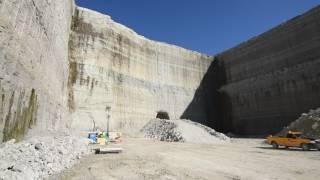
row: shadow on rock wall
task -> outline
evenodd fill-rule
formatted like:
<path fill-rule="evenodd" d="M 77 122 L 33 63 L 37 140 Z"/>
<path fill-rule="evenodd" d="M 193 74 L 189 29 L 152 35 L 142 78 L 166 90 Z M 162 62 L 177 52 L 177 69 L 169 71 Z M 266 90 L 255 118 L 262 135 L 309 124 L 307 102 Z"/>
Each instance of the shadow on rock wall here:
<path fill-rule="evenodd" d="M 200 85 L 196 91 L 193 99 L 184 112 L 181 117 L 183 119 L 189 119 L 193 121 L 198 122 L 213 128 L 218 131 L 226 133 L 232 131 L 232 123 L 231 116 L 232 112 L 231 103 L 227 94 L 219 90 L 226 82 L 226 74 L 223 62 L 216 58 L 209 67 L 200 84 Z"/>

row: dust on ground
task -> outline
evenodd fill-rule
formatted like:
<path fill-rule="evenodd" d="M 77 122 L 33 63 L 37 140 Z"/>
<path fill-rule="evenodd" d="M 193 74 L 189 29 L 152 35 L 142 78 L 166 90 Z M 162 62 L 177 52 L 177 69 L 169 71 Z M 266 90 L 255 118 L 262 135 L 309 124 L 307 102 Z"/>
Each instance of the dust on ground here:
<path fill-rule="evenodd" d="M 277 150 L 273 149 L 268 145 L 263 143 L 263 139 L 232 139 L 232 143 L 218 144 L 201 144 L 162 142 L 154 140 L 136 139 L 125 139 L 122 145 L 124 152 L 119 154 L 111 154 L 91 155 L 82 159 L 80 163 L 58 176 L 52 178 L 55 179 L 138 179 L 200 179 L 257 180 L 271 179 L 292 180 L 297 179 L 301 180 L 316 179 L 320 177 L 320 151 L 310 151 L 306 152 L 298 149 L 281 149 Z"/>

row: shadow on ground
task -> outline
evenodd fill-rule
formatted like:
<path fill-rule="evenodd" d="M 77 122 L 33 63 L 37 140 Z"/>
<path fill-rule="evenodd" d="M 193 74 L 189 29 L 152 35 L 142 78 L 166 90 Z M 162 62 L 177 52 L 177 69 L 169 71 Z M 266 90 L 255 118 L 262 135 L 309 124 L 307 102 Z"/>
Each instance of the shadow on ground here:
<path fill-rule="evenodd" d="M 264 149 L 278 151 L 297 151 L 306 152 L 319 151 L 315 149 L 312 149 L 308 151 L 303 151 L 302 149 L 298 148 L 281 148 L 275 149 L 271 147 L 257 147 L 255 148 Z"/>

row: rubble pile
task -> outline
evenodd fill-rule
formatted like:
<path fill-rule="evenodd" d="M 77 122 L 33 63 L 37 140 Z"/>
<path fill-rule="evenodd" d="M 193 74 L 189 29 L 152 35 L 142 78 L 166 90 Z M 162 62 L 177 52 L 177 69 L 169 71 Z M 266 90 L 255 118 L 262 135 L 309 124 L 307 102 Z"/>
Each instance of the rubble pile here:
<path fill-rule="evenodd" d="M 78 138 L 71 136 L 49 136 L 45 137 L 33 137 L 30 139 L 17 143 L 16 144 L 14 139 L 0 145 L 0 179 L 21 179 L 25 180 L 30 179 L 45 179 L 51 175 L 56 174 L 70 167 L 76 163 L 82 156 L 90 153 L 88 146 L 89 140 L 84 138 Z"/>
<path fill-rule="evenodd" d="M 144 137 L 150 139 L 156 139 L 161 141 L 172 142 L 181 142 L 198 143 L 202 143 L 213 144 L 218 143 L 229 142 L 230 138 L 223 134 L 215 131 L 215 130 L 201 124 L 187 120 L 170 120 L 156 119 L 152 119 L 143 127 L 141 131 Z"/>
<path fill-rule="evenodd" d="M 297 120 L 293 122 L 288 126 L 284 128 L 281 132 L 282 133 L 284 133 L 288 131 L 289 130 L 295 130 L 303 132 L 304 135 L 308 137 L 319 138 L 320 136 L 320 108 L 315 109 L 317 110 L 310 110 L 309 113 L 303 113 Z"/>
<path fill-rule="evenodd" d="M 153 119 L 146 124 L 141 131 L 144 133 L 144 137 L 152 139 L 156 139 L 161 141 L 174 142 L 184 142 L 184 140 L 180 132 L 177 131 L 177 126 L 173 121 L 161 119 Z"/>

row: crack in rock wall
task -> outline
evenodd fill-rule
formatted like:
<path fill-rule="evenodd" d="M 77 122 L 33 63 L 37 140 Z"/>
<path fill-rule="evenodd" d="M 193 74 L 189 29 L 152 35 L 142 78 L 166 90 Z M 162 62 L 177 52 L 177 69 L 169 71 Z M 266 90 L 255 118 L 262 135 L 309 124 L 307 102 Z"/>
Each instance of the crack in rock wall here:
<path fill-rule="evenodd" d="M 175 118 L 180 118 L 186 108 L 193 98 L 195 91 L 199 85 L 213 58 L 196 52 L 191 51 L 175 46 L 153 41 L 140 36 L 130 29 L 113 21 L 110 17 L 93 11 L 82 8 L 77 8 L 73 21 L 72 30 L 69 46 L 70 50 L 70 61 L 73 66 L 74 71 L 69 71 L 71 72 L 69 81 L 72 87 L 72 91 L 69 95 L 69 104 L 73 117 L 72 128 L 79 130 L 88 130 L 92 129 L 94 124 L 98 127 L 103 128 L 107 128 L 107 119 L 110 118 L 110 128 L 113 130 L 122 130 L 128 133 L 132 133 L 136 132 L 151 119 L 156 117 L 157 111 L 162 110 L 168 112 L 170 117 Z M 206 118 L 203 118 L 201 123 L 205 123 Z"/>
<path fill-rule="evenodd" d="M 60 129 L 66 128 L 68 124 L 67 91 L 67 82 L 69 73 L 68 56 L 68 41 L 72 14 L 74 10 L 74 4 L 73 0 L 0 0 L 0 106 L 0 141 L 16 138 L 21 139 L 30 127 L 36 124 L 35 130 Z"/>

